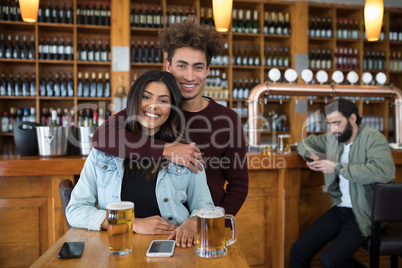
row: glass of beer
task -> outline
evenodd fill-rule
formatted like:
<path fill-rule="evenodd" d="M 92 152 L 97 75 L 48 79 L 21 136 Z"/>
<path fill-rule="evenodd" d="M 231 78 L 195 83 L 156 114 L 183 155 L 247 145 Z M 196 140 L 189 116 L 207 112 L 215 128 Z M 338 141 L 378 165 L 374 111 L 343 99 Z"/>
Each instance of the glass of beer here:
<path fill-rule="evenodd" d="M 225 215 L 224 208 L 215 206 L 211 206 L 209 207 L 204 207 L 197 210 L 197 235 L 196 254 L 201 257 L 208 258 L 212 258 L 224 256 L 227 254 L 227 246 L 235 243 L 237 239 L 236 226 L 235 218 L 231 215 Z M 232 224 L 232 239 L 226 242 L 225 235 L 225 219 L 230 219 Z"/>
<path fill-rule="evenodd" d="M 123 201 L 125 202 L 116 202 L 107 204 L 106 209 L 106 216 L 108 223 L 109 253 L 115 255 L 124 255 L 132 252 L 132 247 L 133 226 L 134 214 L 134 202 Z"/>
<path fill-rule="evenodd" d="M 287 154 L 291 152 L 290 141 L 290 135 L 284 134 L 282 135 L 278 135 L 278 144 L 277 151 L 278 153 L 282 153 Z"/>

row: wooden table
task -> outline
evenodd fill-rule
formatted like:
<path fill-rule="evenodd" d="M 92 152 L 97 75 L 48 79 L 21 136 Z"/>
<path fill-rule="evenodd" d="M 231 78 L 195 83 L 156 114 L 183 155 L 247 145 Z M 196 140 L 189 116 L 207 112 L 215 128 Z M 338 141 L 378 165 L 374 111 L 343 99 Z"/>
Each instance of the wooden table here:
<path fill-rule="evenodd" d="M 143 235 L 133 234 L 133 252 L 127 255 L 121 256 L 110 255 L 108 249 L 108 239 L 106 231 L 90 231 L 83 229 L 72 228 L 41 256 L 31 267 L 128 267 L 204 267 L 208 268 L 217 267 L 221 268 L 244 267 L 249 267 L 242 253 L 239 249 L 237 243 L 228 247 L 228 254 L 222 258 L 207 259 L 196 256 L 195 251 L 195 245 L 191 248 L 175 248 L 174 256 L 166 258 L 150 258 L 146 256 L 146 252 L 152 240 L 162 240 L 167 239 L 168 235 Z M 58 259 L 57 255 L 61 247 L 64 242 L 72 242 L 74 241 L 85 241 L 85 246 L 81 258 L 75 259 Z"/>

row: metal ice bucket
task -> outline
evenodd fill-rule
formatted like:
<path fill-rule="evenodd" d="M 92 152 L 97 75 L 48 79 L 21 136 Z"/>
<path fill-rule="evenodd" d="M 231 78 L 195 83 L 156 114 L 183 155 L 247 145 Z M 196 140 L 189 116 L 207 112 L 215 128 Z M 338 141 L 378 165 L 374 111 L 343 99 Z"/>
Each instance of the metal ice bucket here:
<path fill-rule="evenodd" d="M 78 152 L 82 155 L 87 155 L 89 154 L 91 149 L 92 149 L 92 138 L 94 133 L 97 128 L 98 127 L 78 127 L 77 130 L 77 138 L 79 145 L 79 147 L 78 145 L 80 152 Z"/>
<path fill-rule="evenodd" d="M 39 150 L 39 155 L 44 156 L 58 156 L 67 155 L 67 146 L 69 127 L 55 127 L 41 126 L 36 128 L 37 138 Z"/>

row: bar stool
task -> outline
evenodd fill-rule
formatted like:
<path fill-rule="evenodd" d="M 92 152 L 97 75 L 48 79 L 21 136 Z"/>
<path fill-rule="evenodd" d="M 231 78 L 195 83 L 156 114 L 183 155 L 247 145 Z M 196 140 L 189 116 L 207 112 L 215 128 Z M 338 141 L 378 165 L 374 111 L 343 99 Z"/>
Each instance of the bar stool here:
<path fill-rule="evenodd" d="M 71 197 L 71 193 L 73 189 L 73 185 L 71 181 L 67 179 L 65 179 L 61 181 L 59 185 L 59 193 L 62 205 L 64 217 L 65 217 L 66 224 L 69 230 L 71 227 L 71 226 L 68 222 L 65 212 L 67 206 L 69 202 Z"/>
<path fill-rule="evenodd" d="M 377 183 L 374 187 L 374 193 L 372 213 L 372 234 L 370 244 L 370 268 L 379 268 L 379 256 L 386 255 L 390 255 L 391 264 L 391 268 L 398 268 L 398 255 L 402 255 L 402 182 L 392 182 L 390 183 Z M 381 229 L 381 227 L 384 222 L 390 223 L 385 228 Z"/>

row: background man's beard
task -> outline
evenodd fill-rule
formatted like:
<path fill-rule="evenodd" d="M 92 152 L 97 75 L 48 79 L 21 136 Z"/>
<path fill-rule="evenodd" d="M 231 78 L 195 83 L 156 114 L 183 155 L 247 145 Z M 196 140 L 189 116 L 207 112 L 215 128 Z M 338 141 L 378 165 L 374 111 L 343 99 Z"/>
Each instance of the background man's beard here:
<path fill-rule="evenodd" d="M 345 129 L 339 137 L 337 137 L 338 141 L 341 142 L 347 142 L 345 141 L 349 140 L 353 133 L 353 129 L 349 121 L 348 122 L 348 123 Z"/>

